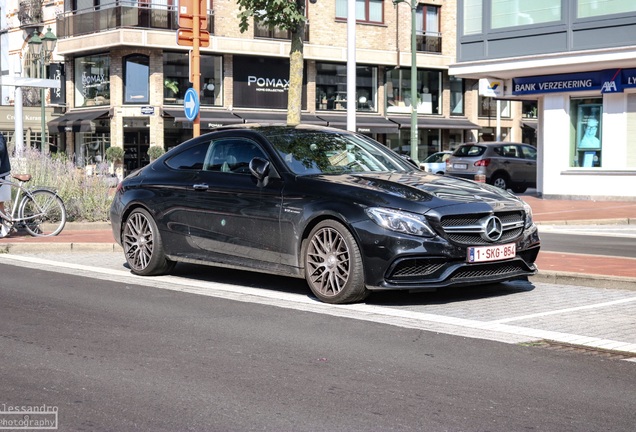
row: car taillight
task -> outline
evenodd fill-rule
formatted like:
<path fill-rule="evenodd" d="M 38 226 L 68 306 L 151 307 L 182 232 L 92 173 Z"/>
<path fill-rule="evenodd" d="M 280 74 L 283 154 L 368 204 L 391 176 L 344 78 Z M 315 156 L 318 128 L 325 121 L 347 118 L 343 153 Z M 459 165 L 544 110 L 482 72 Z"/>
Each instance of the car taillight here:
<path fill-rule="evenodd" d="M 490 164 L 491 160 L 489 159 L 482 159 L 482 160 L 475 161 L 474 166 L 480 167 L 478 166 L 486 167 Z"/>

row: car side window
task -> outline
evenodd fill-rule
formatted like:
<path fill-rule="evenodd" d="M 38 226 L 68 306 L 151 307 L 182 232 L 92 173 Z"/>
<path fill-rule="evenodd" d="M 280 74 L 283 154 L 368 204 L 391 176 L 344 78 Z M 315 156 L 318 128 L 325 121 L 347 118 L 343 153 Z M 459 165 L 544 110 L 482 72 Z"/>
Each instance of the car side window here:
<path fill-rule="evenodd" d="M 213 142 L 206 155 L 203 169 L 207 171 L 245 174 L 249 174 L 249 162 L 255 157 L 265 158 L 265 155 L 256 143 L 247 139 L 227 138 L 229 139 L 220 139 Z"/>
<path fill-rule="evenodd" d="M 527 146 L 522 146 L 524 147 L 521 147 L 524 158 L 527 159 L 536 160 L 537 156 L 537 152 L 536 148 Z"/>
<path fill-rule="evenodd" d="M 200 170 L 203 168 L 205 159 L 210 143 L 206 141 L 182 151 L 171 157 L 166 162 L 166 164 L 173 169 L 186 170 Z"/>
<path fill-rule="evenodd" d="M 515 158 L 519 157 L 518 153 L 517 152 L 517 146 L 513 145 L 507 145 L 502 147 L 503 155 L 505 157 L 511 158 Z"/>

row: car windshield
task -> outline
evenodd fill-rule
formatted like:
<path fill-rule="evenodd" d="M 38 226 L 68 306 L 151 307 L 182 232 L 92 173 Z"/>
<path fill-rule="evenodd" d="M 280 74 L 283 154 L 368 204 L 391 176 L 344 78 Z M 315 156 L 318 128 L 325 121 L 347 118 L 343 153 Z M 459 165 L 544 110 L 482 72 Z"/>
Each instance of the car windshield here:
<path fill-rule="evenodd" d="M 459 147 L 453 154 L 453 156 L 468 157 L 473 157 L 480 156 L 486 151 L 486 147 L 478 145 L 465 145 Z"/>
<path fill-rule="evenodd" d="M 307 132 L 292 131 L 294 132 L 266 134 L 268 138 L 291 171 L 299 175 L 322 174 L 338 174 L 346 172 L 408 172 L 416 169 L 403 158 L 369 138 L 360 135 L 344 134 L 333 132 L 305 131 Z"/>

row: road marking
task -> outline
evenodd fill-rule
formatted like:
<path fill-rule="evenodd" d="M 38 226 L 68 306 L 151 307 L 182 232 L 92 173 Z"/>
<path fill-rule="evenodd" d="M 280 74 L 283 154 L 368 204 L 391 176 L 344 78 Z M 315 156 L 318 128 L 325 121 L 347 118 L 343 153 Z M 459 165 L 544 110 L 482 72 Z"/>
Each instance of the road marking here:
<path fill-rule="evenodd" d="M 513 317 L 492 321 L 492 323 L 505 323 L 547 316 L 567 313 L 600 308 L 621 304 L 633 302 L 636 302 L 636 295 L 635 297 L 600 303 L 563 309 L 532 314 Z"/>
<path fill-rule="evenodd" d="M 134 275 L 128 271 L 111 269 L 64 262 L 53 261 L 36 257 L 2 254 L 0 258 L 0 263 L 8 263 L 24 267 L 64 273 L 68 270 L 77 275 L 99 279 L 106 277 L 110 281 L 128 283 L 237 301 L 261 304 L 307 312 L 317 313 L 390 325 L 400 327 L 509 343 L 531 342 L 538 340 L 546 340 L 595 348 L 609 349 L 636 354 L 636 343 L 626 342 L 506 324 L 505 320 L 483 321 L 389 308 L 369 304 L 332 305 L 323 303 L 306 295 L 289 293 L 259 288 L 240 286 L 215 282 L 186 279 L 176 276 L 166 276 L 146 277 Z M 603 305 L 623 303 L 636 300 L 631 298 L 622 301 L 604 302 Z M 578 307 L 570 310 L 579 310 L 586 307 Z M 566 309 L 558 313 L 566 313 Z"/>

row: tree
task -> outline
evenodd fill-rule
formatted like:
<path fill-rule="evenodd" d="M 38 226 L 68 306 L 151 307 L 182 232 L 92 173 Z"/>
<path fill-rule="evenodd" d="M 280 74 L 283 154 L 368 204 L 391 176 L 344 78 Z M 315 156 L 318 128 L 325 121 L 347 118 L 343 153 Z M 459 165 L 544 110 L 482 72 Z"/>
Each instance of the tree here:
<path fill-rule="evenodd" d="M 306 18 L 305 13 L 305 0 L 238 0 L 239 9 L 240 31 L 245 32 L 249 27 L 249 21 L 252 17 L 259 22 L 273 28 L 277 28 L 291 32 L 291 39 L 287 121 L 287 125 L 298 125 L 301 120 L 302 92 L 304 60 L 303 54 Z"/>

